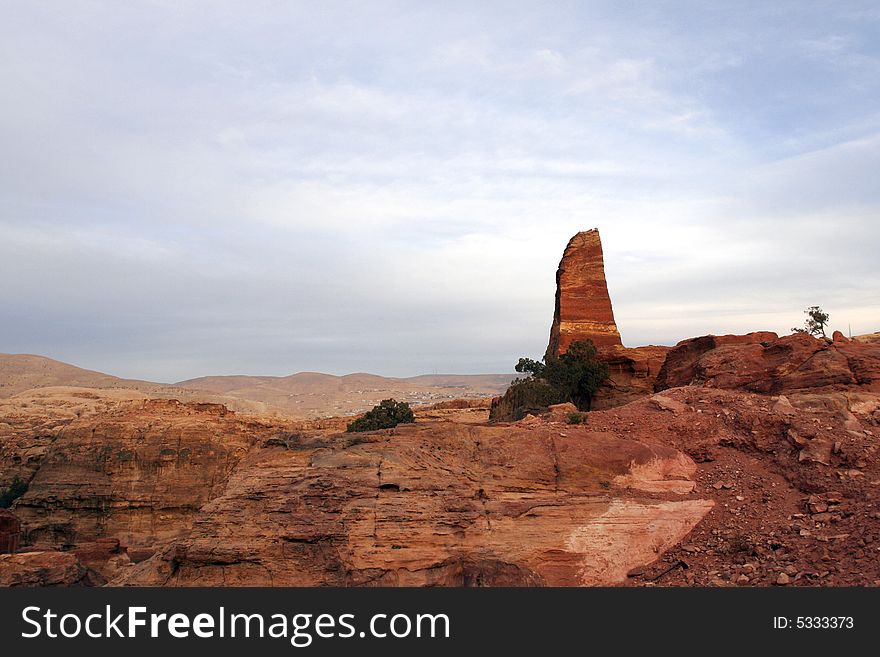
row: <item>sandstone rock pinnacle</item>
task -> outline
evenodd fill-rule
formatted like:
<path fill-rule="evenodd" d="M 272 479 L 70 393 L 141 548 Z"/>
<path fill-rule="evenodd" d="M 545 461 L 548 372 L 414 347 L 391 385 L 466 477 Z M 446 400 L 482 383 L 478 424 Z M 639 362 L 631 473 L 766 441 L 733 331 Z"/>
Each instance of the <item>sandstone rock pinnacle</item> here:
<path fill-rule="evenodd" d="M 603 253 L 598 228 L 578 233 L 570 239 L 557 270 L 557 285 L 555 309 L 547 355 L 557 355 L 566 351 L 573 341 L 591 339 L 598 348 L 623 344 L 615 322 L 605 276 Z"/>

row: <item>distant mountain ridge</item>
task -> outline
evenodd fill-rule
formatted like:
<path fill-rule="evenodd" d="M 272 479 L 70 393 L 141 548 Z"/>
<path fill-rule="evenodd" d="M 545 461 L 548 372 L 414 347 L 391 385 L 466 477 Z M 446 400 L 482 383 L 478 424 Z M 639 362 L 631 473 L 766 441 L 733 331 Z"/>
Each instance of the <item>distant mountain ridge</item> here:
<path fill-rule="evenodd" d="M 339 376 L 314 372 L 303 372 L 281 377 L 237 375 L 205 376 L 169 384 L 122 378 L 96 371 L 85 369 L 46 357 L 28 354 L 0 354 L 0 398 L 11 397 L 29 389 L 61 386 L 107 389 L 131 389 L 162 398 L 174 397 L 186 401 L 206 401 L 225 404 L 235 411 L 313 417 L 354 414 L 370 408 L 381 399 L 392 397 L 415 404 L 427 404 L 454 398 L 471 398 L 492 396 L 503 393 L 514 374 L 463 375 L 445 374 L 397 378 L 361 373 Z"/>
<path fill-rule="evenodd" d="M 262 402 L 291 414 L 311 417 L 324 414 L 335 415 L 347 415 L 369 409 L 381 400 L 391 397 L 414 404 L 428 404 L 455 398 L 491 397 L 503 393 L 513 378 L 513 374 L 465 375 L 426 375 L 404 378 L 384 377 L 366 373 L 357 373 L 340 376 L 311 372 L 304 372 L 282 377 L 260 376 L 209 376 L 177 382 L 178 387 L 241 399 Z"/>

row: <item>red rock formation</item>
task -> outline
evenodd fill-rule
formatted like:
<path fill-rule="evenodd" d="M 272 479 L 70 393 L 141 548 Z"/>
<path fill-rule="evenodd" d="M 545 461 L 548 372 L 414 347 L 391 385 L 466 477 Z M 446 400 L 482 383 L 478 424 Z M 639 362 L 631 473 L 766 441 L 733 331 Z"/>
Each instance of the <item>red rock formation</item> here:
<path fill-rule="evenodd" d="M 880 393 L 880 341 L 874 340 L 867 340 L 861 341 L 855 339 L 844 343 L 837 343 L 833 346 L 837 352 L 846 358 L 849 367 L 856 381 L 861 388 Z"/>
<path fill-rule="evenodd" d="M 711 335 L 683 340 L 669 351 L 658 375 L 655 387 L 657 391 L 682 385 L 689 385 L 700 380 L 697 368 L 698 362 L 703 355 L 719 346 L 739 344 L 756 344 L 769 343 L 778 339 L 778 334 L 771 332 L 755 332 L 744 335 L 731 335 L 717 336 Z"/>
<path fill-rule="evenodd" d="M 557 271 L 557 288 L 554 314 L 547 354 L 554 355 L 565 353 L 572 342 L 589 339 L 598 347 L 603 347 L 623 344 L 614 320 L 612 307 L 605 277 L 602 247 L 598 228 L 576 234 L 567 245 Z"/>
<path fill-rule="evenodd" d="M 531 417 L 513 425 L 489 426 L 430 421 L 355 437 L 339 434 L 310 438 L 291 448 L 256 449 L 242 460 L 223 494 L 202 508 L 190 533 L 142 563 L 126 569 L 111 583 L 137 585 L 427 585 L 640 584 L 669 583 L 723 586 L 739 583 L 771 585 L 785 568 L 795 585 L 880 583 L 880 564 L 869 548 L 876 540 L 873 488 L 880 474 L 875 442 L 880 426 L 880 395 L 859 390 L 796 392 L 780 397 L 686 385 L 611 410 L 590 412 L 587 426 Z M 682 560 L 689 568 L 669 571 Z"/>
<path fill-rule="evenodd" d="M 222 491 L 227 477 L 263 428 L 241 420 L 217 405 L 186 405 L 173 400 L 149 400 L 123 403 L 97 416 L 75 420 L 59 429 L 57 436 L 49 443 L 25 494 L 16 502 L 16 513 L 22 522 L 22 544 L 56 548 L 93 542 L 104 537 L 122 539 L 126 544 L 141 548 L 164 543 L 188 531 L 191 519 L 203 504 Z"/>
<path fill-rule="evenodd" d="M 17 551 L 19 545 L 20 527 L 20 522 L 14 513 L 6 509 L 0 508 L 0 554 L 13 553 Z"/>
<path fill-rule="evenodd" d="M 415 424 L 361 435 L 342 434 L 333 423 L 300 425 L 248 421 L 181 404 L 129 400 L 71 420 L 56 430 L 53 421 L 33 422 L 30 431 L 44 453 L 31 463 L 36 472 L 22 503 L 42 542 L 54 536 L 70 550 L 0 555 L 0 585 L 168 584 L 500 585 L 505 584 L 630 584 L 769 585 L 789 571 L 792 585 L 880 585 L 880 564 L 871 549 L 877 543 L 875 483 L 880 477 L 876 440 L 880 432 L 880 394 L 871 390 L 877 345 L 856 340 L 838 345 L 810 338 L 760 340 L 754 336 L 711 347 L 692 362 L 672 359 L 690 373 L 715 372 L 710 380 L 723 382 L 721 366 L 738 386 L 750 370 L 801 384 L 824 380 L 813 372 L 831 350 L 847 359 L 855 384 L 800 388 L 780 396 L 686 385 L 611 410 L 591 412 L 581 425 L 569 425 L 566 409 L 510 425 L 485 425 L 485 408 L 432 409 Z M 0 415 L 0 458 L 18 458 L 29 450 L 18 415 Z M 774 341 L 813 365 L 777 369 Z"/>
<path fill-rule="evenodd" d="M 670 351 L 655 383 L 656 390 L 689 385 L 743 390 L 768 394 L 776 394 L 787 391 L 832 387 L 842 388 L 859 386 L 867 390 L 880 390 L 880 344 L 837 339 L 836 343 L 799 333 L 779 338 L 775 333 L 762 332 L 739 336 L 706 336 L 683 341 Z"/>
<path fill-rule="evenodd" d="M 618 346 L 607 347 L 599 350 L 599 358 L 609 365 L 609 378 L 594 397 L 592 407 L 594 411 L 623 405 L 653 393 L 656 379 L 671 347 L 653 345 L 633 348 Z"/>
<path fill-rule="evenodd" d="M 187 585 L 595 585 L 621 582 L 630 568 L 654 560 L 659 552 L 678 541 L 713 505 L 702 497 L 681 498 L 692 490 L 694 463 L 680 452 L 584 428 L 537 421 L 534 425 L 478 426 L 447 422 L 420 423 L 354 437 L 339 434 L 292 449 L 272 448 L 250 453 L 231 478 L 225 493 L 204 507 L 189 536 L 126 572 L 116 584 Z"/>
<path fill-rule="evenodd" d="M 615 323 L 604 271 L 604 259 L 598 229 L 577 233 L 568 243 L 557 271 L 556 302 L 547 355 L 558 355 L 565 352 L 572 342 L 589 339 L 597 346 L 599 359 L 609 364 L 609 380 L 594 398 L 593 409 L 600 409 L 618 406 L 653 393 L 654 382 L 669 348 L 664 346 L 624 347 Z"/>

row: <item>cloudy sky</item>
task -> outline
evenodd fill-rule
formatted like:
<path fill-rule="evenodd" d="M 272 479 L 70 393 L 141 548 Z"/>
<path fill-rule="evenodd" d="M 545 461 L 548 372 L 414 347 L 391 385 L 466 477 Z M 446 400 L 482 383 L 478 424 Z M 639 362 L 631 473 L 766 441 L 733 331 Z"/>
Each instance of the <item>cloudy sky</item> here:
<path fill-rule="evenodd" d="M 803 321 L 803 308 L 818 303 L 831 313 L 833 327 L 860 333 L 880 330 L 880 6 L 875 2 L 303 2 L 1 2 L 0 14 L 0 352 L 36 353 L 124 376 L 170 381 L 212 373 L 286 374 L 302 370 L 400 375 L 510 371 L 518 356 L 543 354 L 552 318 L 555 270 L 566 242 L 578 230 L 600 227 L 615 315 L 626 345 L 669 344 L 694 335 L 767 329 L 782 332 Z"/>

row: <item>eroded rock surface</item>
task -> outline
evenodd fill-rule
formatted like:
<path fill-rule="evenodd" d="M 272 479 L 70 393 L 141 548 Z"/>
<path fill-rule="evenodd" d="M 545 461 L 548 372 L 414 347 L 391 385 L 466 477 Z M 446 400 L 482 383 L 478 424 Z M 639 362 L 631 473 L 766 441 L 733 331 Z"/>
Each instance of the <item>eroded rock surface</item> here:
<path fill-rule="evenodd" d="M 775 333 L 761 332 L 738 336 L 705 336 L 682 341 L 669 352 L 655 383 L 656 390 L 689 385 L 743 390 L 768 394 L 776 394 L 788 391 L 822 388 L 842 388 L 858 387 L 865 390 L 880 391 L 880 343 L 844 339 L 834 342 L 799 333 L 779 338 Z"/>
<path fill-rule="evenodd" d="M 599 349 L 599 358 L 609 365 L 609 378 L 594 397 L 592 408 L 598 410 L 620 406 L 653 394 L 656 379 L 671 347 L 661 346 L 647 346 L 632 348 L 620 346 L 612 346 Z"/>
<path fill-rule="evenodd" d="M 22 523 L 22 544 L 61 548 L 92 542 L 108 535 L 136 548 L 163 543 L 188 531 L 192 516 L 207 502 L 222 491 L 227 477 L 255 440 L 258 427 L 237 419 L 223 407 L 210 404 L 184 404 L 171 400 L 123 400 L 97 414 L 71 418 L 56 425 L 50 420 L 32 430 L 40 454 L 36 455 L 21 430 L 3 445 L 4 456 L 26 472 L 32 468 L 26 493 L 15 502 L 15 512 Z"/>
<path fill-rule="evenodd" d="M 594 585 L 620 582 L 628 569 L 652 560 L 683 537 L 712 505 L 710 499 L 679 500 L 696 466 L 678 450 L 557 424 L 479 426 L 432 421 L 356 437 L 332 436 L 291 449 L 262 450 L 247 457 L 231 478 L 225 494 L 203 507 L 189 536 L 127 572 L 117 583 L 156 585 L 532 585 Z M 612 523 L 622 530 L 614 541 L 600 539 Z"/>
<path fill-rule="evenodd" d="M 20 539 L 20 521 L 14 513 L 4 508 L 0 508 L 0 554 L 13 553 L 17 551 Z"/>

